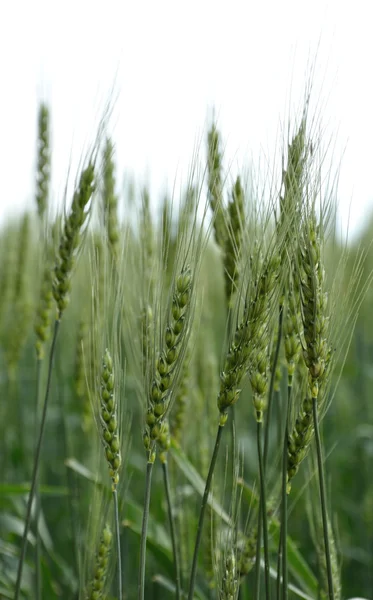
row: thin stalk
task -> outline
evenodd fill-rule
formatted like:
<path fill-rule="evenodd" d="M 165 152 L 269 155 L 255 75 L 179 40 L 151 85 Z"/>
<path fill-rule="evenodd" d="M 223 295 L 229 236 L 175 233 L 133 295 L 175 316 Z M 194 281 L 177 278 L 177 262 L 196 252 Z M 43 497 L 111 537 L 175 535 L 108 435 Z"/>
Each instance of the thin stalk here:
<path fill-rule="evenodd" d="M 266 412 L 265 434 L 264 447 L 263 461 L 264 465 L 264 469 L 266 469 L 268 455 L 269 443 L 269 436 L 271 415 L 272 413 L 274 387 L 276 372 L 279 356 L 282 338 L 283 322 L 283 304 L 280 304 L 279 309 L 278 332 L 273 363 L 271 373 L 270 384 L 268 398 L 268 404 Z"/>
<path fill-rule="evenodd" d="M 263 425 L 262 421 L 257 421 L 257 444 L 259 468 L 260 488 L 260 498 L 262 506 L 262 514 L 263 536 L 264 547 L 265 575 L 266 600 L 270 600 L 270 568 L 269 555 L 268 532 L 266 496 L 265 474 L 263 461 L 262 444 L 262 431 Z"/>
<path fill-rule="evenodd" d="M 122 568 L 121 553 L 120 536 L 119 517 L 118 500 L 118 496 L 117 489 L 116 486 L 113 490 L 113 495 L 115 519 L 115 524 L 117 547 L 117 557 L 118 571 L 117 575 L 118 579 L 118 600 L 122 600 L 123 596 L 122 587 Z"/>
<path fill-rule="evenodd" d="M 276 600 L 280 600 L 281 590 L 281 582 L 282 560 L 282 538 L 283 532 L 281 526 L 280 531 L 279 544 L 278 549 L 277 570 L 276 591 Z"/>
<path fill-rule="evenodd" d="M 288 460 L 288 452 L 289 420 L 292 386 L 289 382 L 288 389 L 288 394 L 286 416 L 285 429 L 283 447 L 282 479 L 282 497 L 281 508 L 282 512 L 281 525 L 281 533 L 280 537 L 282 542 L 282 600 L 288 600 L 288 572 L 287 549 L 287 540 L 288 524 L 287 520 L 288 506 L 287 482 Z"/>
<path fill-rule="evenodd" d="M 25 525 L 21 546 L 21 550 L 16 583 L 14 600 L 18 600 L 20 594 L 23 566 L 25 559 L 27 544 L 27 539 L 30 527 L 31 519 L 31 511 L 34 498 L 39 467 L 41 450 L 45 427 L 48 405 L 50 388 L 54 354 L 56 345 L 56 341 L 60 323 L 60 319 L 55 321 L 54 332 L 50 351 L 47 383 L 41 421 L 38 441 L 35 456 L 31 483 L 31 487 L 28 501 Z"/>
<path fill-rule="evenodd" d="M 260 560 L 261 552 L 262 530 L 262 499 L 260 495 L 259 502 L 258 513 L 257 532 L 256 549 L 255 572 L 255 581 L 254 596 L 254 600 L 260 600 L 260 579 L 261 569 Z"/>
<path fill-rule="evenodd" d="M 167 505 L 171 539 L 172 545 L 175 571 L 176 593 L 176 599 L 179 600 L 181 599 L 181 587 L 180 570 L 179 561 L 176 542 L 175 527 L 170 490 L 169 480 L 168 465 L 167 461 L 162 462 L 162 466 L 164 483 L 166 494 Z"/>
<path fill-rule="evenodd" d="M 278 331 L 278 335 L 276 343 L 274 358 L 271 373 L 268 401 L 268 405 L 266 415 L 264 449 L 263 460 L 264 472 L 266 469 L 268 455 L 269 441 L 270 422 L 272 411 L 275 379 L 281 344 L 282 337 L 283 315 L 283 304 L 280 304 L 279 308 Z M 256 550 L 256 564 L 254 600 L 260 600 L 260 575 L 261 571 L 260 566 L 260 558 L 262 534 L 261 524 L 262 520 L 262 500 L 260 496 L 258 512 L 257 539 Z"/>
<path fill-rule="evenodd" d="M 152 473 L 154 462 L 147 462 L 145 489 L 144 505 L 142 527 L 140 546 L 140 561 L 139 570 L 138 593 L 138 600 L 144 600 L 145 584 L 146 549 L 146 545 L 148 522 L 150 501 Z"/>
<path fill-rule="evenodd" d="M 203 496 L 201 506 L 198 525 L 191 572 L 188 596 L 188 600 L 193 600 L 194 596 L 194 591 L 197 568 L 198 555 L 201 542 L 204 518 L 211 486 L 212 480 L 220 445 L 221 438 L 224 426 L 220 422 L 219 424 L 215 444 L 207 477 Z"/>
<path fill-rule="evenodd" d="M 231 445 L 231 465 L 232 479 L 234 476 L 236 461 L 236 424 L 235 405 L 232 405 L 230 409 L 230 423 Z M 232 310 L 230 307 L 230 302 L 228 297 L 227 300 L 227 326 L 226 331 L 231 333 L 232 327 L 232 319 L 233 315 Z M 232 480 L 232 488 L 233 486 L 233 478 Z"/>
<path fill-rule="evenodd" d="M 320 493 L 321 507 L 322 516 L 326 563 L 328 586 L 328 592 L 329 600 L 334 600 L 333 580 L 328 529 L 328 525 L 326 501 L 326 496 L 323 463 L 321 441 L 319 429 L 317 403 L 317 398 L 312 398 L 313 417 L 317 455 Z"/>
<path fill-rule="evenodd" d="M 35 588 L 36 600 L 41 600 L 41 547 L 39 531 L 39 525 L 41 510 L 41 500 L 39 492 L 39 477 L 37 477 L 35 493 Z M 39 417 L 39 402 L 42 366 L 43 362 L 42 358 L 37 358 L 36 388 L 35 424 L 35 437 L 37 436 Z"/>

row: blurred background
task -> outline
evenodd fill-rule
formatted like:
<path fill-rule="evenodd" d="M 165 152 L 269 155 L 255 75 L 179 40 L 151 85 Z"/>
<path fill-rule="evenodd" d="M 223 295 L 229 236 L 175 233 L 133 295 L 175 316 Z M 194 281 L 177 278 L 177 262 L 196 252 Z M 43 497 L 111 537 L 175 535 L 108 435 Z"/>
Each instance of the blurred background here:
<path fill-rule="evenodd" d="M 1 100 L 0 123 L 3 141 L 0 160 L 3 173 L 0 218 L 24 207 L 32 195 L 35 166 L 36 117 L 38 101 L 43 99 L 51 108 L 53 143 L 53 197 L 55 202 L 61 199 L 69 164 L 73 173 L 109 99 L 114 106 L 111 120 L 119 165 L 119 183 L 124 186 L 132 176 L 139 182 L 146 180 L 151 189 L 153 201 L 185 176 L 193 150 L 199 148 L 213 108 L 223 137 L 233 177 L 242 166 L 257 165 L 260 155 L 270 161 L 287 136 L 283 129 L 287 117 L 302 106 L 306 81 L 313 76 L 313 99 L 326 136 L 334 147 L 333 155 L 337 164 L 341 163 L 339 194 L 340 220 L 345 231 L 348 221 L 352 234 L 360 230 L 371 207 L 373 196 L 370 147 L 373 131 L 373 88 L 369 77 L 373 44 L 370 28 L 370 3 L 362 0 L 353 3 L 334 0 L 315 0 L 311 3 L 301 0 L 264 0 L 260 2 L 195 0 L 185 3 L 172 1 L 68 0 L 62 4 L 45 0 L 1 2 L 0 12 Z M 17 180 L 17 194 L 12 185 Z"/>

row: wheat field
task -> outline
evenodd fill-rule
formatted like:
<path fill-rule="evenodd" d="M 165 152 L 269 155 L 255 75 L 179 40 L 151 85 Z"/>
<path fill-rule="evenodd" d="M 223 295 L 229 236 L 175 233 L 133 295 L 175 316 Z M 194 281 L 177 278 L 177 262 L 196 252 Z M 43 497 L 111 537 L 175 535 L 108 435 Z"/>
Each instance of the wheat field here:
<path fill-rule="evenodd" d="M 231 176 L 222 133 L 212 119 L 202 150 L 194 159 L 184 189 L 153 203 L 148 189 L 140 186 L 127 196 L 118 192 L 115 141 L 107 136 L 104 121 L 74 177 L 74 192 L 64 198 L 64 208 L 55 215 L 50 196 L 54 149 L 50 143 L 50 106 L 39 105 L 34 203 L 19 217 L 4 223 L 0 232 L 0 388 L 0 598 L 57 598 L 87 600 L 195 598 L 228 600 L 373 597 L 373 487 L 370 472 L 373 448 L 373 411 L 370 400 L 373 355 L 371 222 L 352 245 L 336 235 L 337 178 L 332 178 L 319 130 L 305 103 L 300 115 L 293 115 L 281 149 L 282 167 L 257 180 L 254 173 Z"/>

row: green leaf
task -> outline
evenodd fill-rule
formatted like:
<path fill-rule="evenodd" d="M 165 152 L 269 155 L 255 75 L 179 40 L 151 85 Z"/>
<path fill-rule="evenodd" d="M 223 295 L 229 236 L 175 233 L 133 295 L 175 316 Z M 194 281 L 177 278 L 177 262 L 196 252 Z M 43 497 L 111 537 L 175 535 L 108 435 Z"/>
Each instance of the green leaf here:
<path fill-rule="evenodd" d="M 317 597 L 319 586 L 316 578 L 306 561 L 298 549 L 292 538 L 288 536 L 287 539 L 287 550 L 289 571 L 298 584 L 302 589 L 313 597 Z M 280 534 L 280 523 L 275 519 L 271 519 L 269 526 L 269 535 L 272 536 L 277 549 L 279 544 Z"/>
<path fill-rule="evenodd" d="M 159 584 L 160 586 L 169 591 L 174 595 L 176 594 L 176 587 L 174 583 L 162 575 L 158 574 L 153 577 L 153 581 Z M 207 598 L 201 591 L 201 590 L 196 587 L 194 592 L 195 596 L 201 600 L 207 600 Z M 187 593 L 182 591 L 181 596 L 183 598 L 187 598 Z"/>
<path fill-rule="evenodd" d="M 317 580 L 303 557 L 292 540 L 288 537 L 287 548 L 288 546 L 288 557 L 289 571 L 296 580 L 303 591 L 299 590 L 294 585 L 291 589 L 301 598 L 317 597 L 318 589 Z M 171 450 L 173 456 L 177 464 L 197 493 L 201 496 L 204 494 L 205 482 L 183 452 L 173 444 Z M 231 526 L 231 520 L 229 516 L 215 499 L 210 494 L 209 503 L 210 507 L 217 513 L 228 526 Z M 269 527 L 269 532 L 276 545 L 277 551 L 280 531 L 280 524 L 276 519 L 272 518 Z M 257 496 L 248 484 L 241 480 L 239 481 L 243 487 L 245 495 L 250 505 L 257 503 Z M 270 575 L 277 580 L 277 572 L 272 569 Z"/>
<path fill-rule="evenodd" d="M 205 482 L 198 472 L 188 459 L 184 452 L 173 443 L 170 451 L 177 464 L 196 492 L 202 497 L 205 489 Z M 209 505 L 220 518 L 229 526 L 233 526 L 232 520 L 223 508 L 214 498 L 210 492 L 208 503 Z"/>
<path fill-rule="evenodd" d="M 288 567 L 291 574 L 301 588 L 308 594 L 313 597 L 317 597 L 318 591 L 318 584 L 315 576 L 297 547 L 292 538 L 288 536 L 287 541 Z M 275 548 L 277 551 L 280 537 L 280 523 L 277 518 L 273 517 L 269 520 L 269 534 Z M 239 483 L 242 487 L 245 496 L 249 505 L 257 504 L 258 497 L 249 484 L 240 478 Z"/>
<path fill-rule="evenodd" d="M 287 588 L 299 597 L 303 599 L 304 600 L 314 600 L 318 596 L 314 594 L 310 595 L 296 586 L 290 583 Z M 277 580 L 277 570 L 270 568 L 270 575 L 273 579 Z M 264 568 L 264 561 L 261 561 L 261 566 L 263 570 Z"/>
<path fill-rule="evenodd" d="M 25 495 L 29 493 L 31 485 L 30 483 L 18 484 L 10 484 L 2 483 L 0 486 L 0 496 L 3 497 L 8 496 Z M 67 496 L 69 492 L 66 487 L 59 486 L 55 486 L 41 485 L 39 489 L 39 494 L 46 496 Z"/>
<path fill-rule="evenodd" d="M 97 475 L 77 460 L 72 457 L 65 460 L 65 465 L 79 475 L 84 478 L 98 486 L 106 487 L 110 488 L 109 484 L 105 485 L 97 476 Z"/>
<path fill-rule="evenodd" d="M 11 533 L 16 535 L 22 538 L 24 531 L 25 524 L 23 520 L 10 514 L 6 513 L 2 513 L 0 516 L 0 520 L 1 530 L 4 533 Z M 35 545 L 35 538 L 31 531 L 29 532 L 27 538 L 28 542 L 32 545 Z"/>

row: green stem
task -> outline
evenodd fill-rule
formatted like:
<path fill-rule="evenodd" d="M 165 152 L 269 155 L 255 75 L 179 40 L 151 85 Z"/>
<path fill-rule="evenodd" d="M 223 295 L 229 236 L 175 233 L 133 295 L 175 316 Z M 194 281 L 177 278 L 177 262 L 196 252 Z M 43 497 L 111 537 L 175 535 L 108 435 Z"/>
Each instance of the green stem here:
<path fill-rule="evenodd" d="M 276 376 L 276 372 L 279 356 L 281 344 L 282 337 L 283 321 L 283 304 L 280 304 L 279 309 L 278 329 L 278 333 L 275 350 L 274 358 L 271 371 L 270 385 L 269 389 L 268 400 L 268 404 L 266 412 L 265 437 L 264 444 L 264 456 L 263 454 L 264 469 L 266 469 L 268 455 L 269 443 L 269 439 L 270 423 L 272 411 L 274 390 L 274 385 Z"/>
<path fill-rule="evenodd" d="M 41 600 L 41 547 L 39 529 L 39 524 L 41 512 L 41 500 L 39 492 L 39 478 L 37 476 L 35 492 L 35 586 L 36 600 Z M 39 401 L 40 391 L 41 375 L 43 360 L 37 357 L 36 393 L 35 420 L 35 438 L 37 434 L 39 418 Z"/>
<path fill-rule="evenodd" d="M 282 525 L 280 528 L 280 533 L 278 550 L 277 569 L 276 591 L 276 600 L 280 600 L 281 588 L 281 582 L 282 560 L 282 538 L 283 534 Z"/>
<path fill-rule="evenodd" d="M 176 587 L 176 599 L 179 600 L 181 599 L 181 588 L 180 569 L 177 549 L 176 540 L 174 519 L 170 490 L 168 469 L 168 465 L 167 461 L 162 462 L 162 466 L 166 496 L 169 522 L 171 539 L 172 545 L 175 571 Z"/>
<path fill-rule="evenodd" d="M 207 477 L 203 496 L 201 506 L 198 525 L 191 572 L 190 582 L 188 596 L 188 600 L 193 600 L 197 566 L 198 555 L 201 542 L 204 518 L 206 509 L 214 471 L 219 450 L 221 438 L 224 426 L 220 422 L 219 424 L 215 444 Z"/>
<path fill-rule="evenodd" d="M 261 567 L 260 562 L 261 552 L 262 530 L 262 501 L 260 497 L 259 502 L 258 512 L 257 531 L 256 550 L 255 569 L 255 577 L 254 600 L 260 600 L 260 581 Z"/>
<path fill-rule="evenodd" d="M 264 472 L 266 469 L 268 455 L 270 423 L 272 411 L 275 379 L 281 344 L 283 321 L 283 304 L 280 304 L 279 309 L 278 332 L 273 363 L 272 365 L 268 401 L 268 405 L 266 415 L 264 449 L 263 460 Z M 258 512 L 257 538 L 256 551 L 255 591 L 254 596 L 255 600 L 259 600 L 260 596 L 260 572 L 261 574 L 260 562 L 262 531 L 261 527 L 262 517 L 262 500 L 260 497 Z"/>
<path fill-rule="evenodd" d="M 118 600 L 122 600 L 123 596 L 122 587 L 122 565 L 121 556 L 120 533 L 119 518 L 118 499 L 118 495 L 116 486 L 113 490 L 113 499 L 114 503 L 115 523 L 116 534 L 117 548 L 117 553 L 118 575 L 117 573 L 118 581 Z"/>
<path fill-rule="evenodd" d="M 319 480 L 320 494 L 324 541 L 328 586 L 328 592 L 329 600 L 334 600 L 334 596 L 333 581 L 331 560 L 329 539 L 328 530 L 328 523 L 326 501 L 326 497 L 323 462 L 321 442 L 318 419 L 317 398 L 312 398 L 313 417 L 317 455 Z"/>
<path fill-rule="evenodd" d="M 151 489 L 151 480 L 154 461 L 152 461 L 147 463 L 145 490 L 144 505 L 142 527 L 140 546 L 140 561 L 139 570 L 138 593 L 138 600 L 144 600 L 145 586 L 145 577 L 146 555 L 146 545 L 148 522 L 150 501 Z"/>
<path fill-rule="evenodd" d="M 265 474 L 263 461 L 262 444 L 262 431 L 263 425 L 262 421 L 257 421 L 257 444 L 259 468 L 260 488 L 260 499 L 262 507 L 262 516 L 263 534 L 264 550 L 265 572 L 266 600 L 270 600 L 270 568 L 269 555 L 268 532 L 267 514 L 266 495 Z"/>
<path fill-rule="evenodd" d="M 288 461 L 288 452 L 289 422 L 291 399 L 292 386 L 289 382 L 288 389 L 288 394 L 286 416 L 285 429 L 283 447 L 282 481 L 282 499 L 281 508 L 282 512 L 281 525 L 281 533 L 280 537 L 282 542 L 282 600 L 288 600 L 288 571 L 287 550 L 288 520 L 287 522 L 288 505 L 287 483 Z"/>
<path fill-rule="evenodd" d="M 55 324 L 53 338 L 49 358 L 49 364 L 46 390 L 43 408 L 38 441 L 35 455 L 30 492 L 28 500 L 25 524 L 21 546 L 21 550 L 16 583 L 14 600 L 18 600 L 20 592 L 23 568 L 26 553 L 27 543 L 27 539 L 30 527 L 31 519 L 31 511 L 35 493 L 38 471 L 39 467 L 41 450 L 45 427 L 47 412 L 53 363 L 56 341 L 60 323 L 60 320 L 56 319 Z"/>

